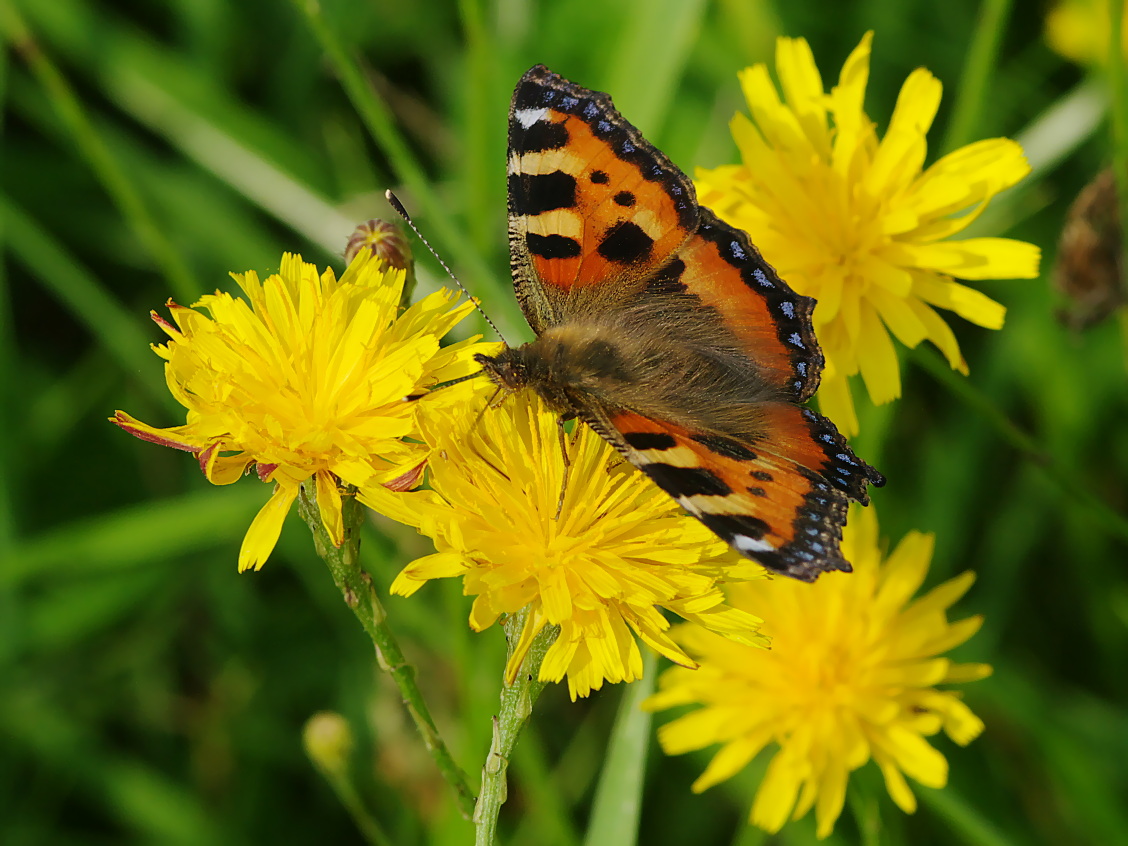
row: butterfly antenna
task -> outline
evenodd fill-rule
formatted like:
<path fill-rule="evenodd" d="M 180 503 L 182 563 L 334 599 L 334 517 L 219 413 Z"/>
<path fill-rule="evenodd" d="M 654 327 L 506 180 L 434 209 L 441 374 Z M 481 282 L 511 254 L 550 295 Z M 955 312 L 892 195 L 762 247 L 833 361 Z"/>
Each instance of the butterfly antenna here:
<path fill-rule="evenodd" d="M 391 190 L 386 190 L 385 195 L 392 208 L 404 219 L 407 224 L 427 248 L 457 286 L 468 298 L 482 315 L 487 323 L 504 344 L 508 345 L 498 327 L 452 271 L 438 253 L 430 244 L 415 225 L 405 208 Z"/>

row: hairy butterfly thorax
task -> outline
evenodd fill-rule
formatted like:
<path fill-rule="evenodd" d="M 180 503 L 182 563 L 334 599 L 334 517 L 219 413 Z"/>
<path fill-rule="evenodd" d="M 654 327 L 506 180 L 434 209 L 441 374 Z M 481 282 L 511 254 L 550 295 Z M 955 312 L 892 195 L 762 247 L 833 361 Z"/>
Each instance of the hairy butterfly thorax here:
<path fill-rule="evenodd" d="M 761 256 L 747 236 L 698 204 L 691 181 L 616 111 L 609 96 L 576 85 L 538 65 L 520 79 L 510 108 L 508 169 L 510 258 L 517 298 L 538 338 L 522 346 L 475 358 L 503 391 L 534 390 L 559 414 L 585 421 L 686 509 L 738 550 L 775 572 L 809 581 L 828 570 L 850 570 L 839 549 L 849 501 L 868 502 L 867 485 L 883 485 L 884 477 L 855 456 L 832 422 L 802 405 L 817 389 L 824 360 L 810 321 L 815 300 L 796 294 Z"/>

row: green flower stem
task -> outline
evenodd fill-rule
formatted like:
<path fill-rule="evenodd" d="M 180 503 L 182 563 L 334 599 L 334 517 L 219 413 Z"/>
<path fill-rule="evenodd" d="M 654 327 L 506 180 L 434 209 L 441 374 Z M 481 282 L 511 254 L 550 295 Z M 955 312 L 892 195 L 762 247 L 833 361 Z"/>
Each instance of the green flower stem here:
<path fill-rule="evenodd" d="M 935 351 L 922 347 L 914 349 L 914 358 L 922 367 L 986 420 L 1004 439 L 1043 469 L 1049 478 L 1072 497 L 1073 501 L 1080 503 L 1113 534 L 1128 541 L 1128 517 L 1116 511 L 1092 493 L 1087 485 L 1045 450 L 1037 440 L 1023 430 L 967 379 L 955 373 Z"/>
<path fill-rule="evenodd" d="M 546 626 L 535 637 L 523 661 L 513 685 L 503 684 L 499 716 L 494 718 L 492 743 L 482 773 L 482 784 L 473 819 L 476 826 L 475 846 L 494 846 L 499 811 L 507 796 L 506 776 L 509 759 L 515 747 L 520 731 L 531 714 L 533 705 L 547 683 L 539 681 L 539 670 L 544 657 L 560 631 L 556 626 Z M 511 655 L 530 612 L 525 608 L 505 619 L 504 626 Z"/>
<path fill-rule="evenodd" d="M 41 86 L 98 180 L 163 272 L 176 296 L 183 301 L 194 301 L 201 288 L 150 212 L 140 193 L 91 123 L 72 87 L 29 30 L 12 3 L 0 2 L 0 29 L 15 52 L 23 58 Z"/>
<path fill-rule="evenodd" d="M 318 769 L 323 775 L 340 802 L 352 819 L 366 842 L 371 846 L 394 846 L 394 842 L 383 830 L 366 808 L 354 783 L 345 773 L 318 766 Z"/>
<path fill-rule="evenodd" d="M 951 152 L 971 142 L 978 134 L 977 129 L 985 107 L 990 100 L 989 87 L 996 62 L 1002 36 L 1006 29 L 1012 5 L 1012 0 L 985 0 L 980 6 L 978 22 L 965 61 L 952 114 L 942 147 L 944 153 Z"/>
<path fill-rule="evenodd" d="M 386 620 L 386 614 L 369 576 L 359 565 L 360 530 L 363 520 L 363 510 L 350 491 L 341 498 L 344 523 L 344 541 L 339 548 L 334 546 L 323 526 L 316 500 L 314 485 L 311 479 L 302 485 L 299 506 L 300 513 L 311 529 L 318 555 L 325 561 L 347 604 L 356 616 L 374 644 L 380 667 L 389 674 L 399 689 L 406 707 L 441 774 L 454 790 L 461 813 L 469 820 L 475 811 L 474 797 L 466 778 L 439 734 L 415 680 L 414 669 L 406 660 Z"/>
<path fill-rule="evenodd" d="M 847 799 L 860 833 L 862 846 L 881 846 L 883 840 L 882 836 L 881 803 L 874 788 L 873 773 L 869 771 L 866 776 L 861 776 L 851 781 L 847 795 Z"/>

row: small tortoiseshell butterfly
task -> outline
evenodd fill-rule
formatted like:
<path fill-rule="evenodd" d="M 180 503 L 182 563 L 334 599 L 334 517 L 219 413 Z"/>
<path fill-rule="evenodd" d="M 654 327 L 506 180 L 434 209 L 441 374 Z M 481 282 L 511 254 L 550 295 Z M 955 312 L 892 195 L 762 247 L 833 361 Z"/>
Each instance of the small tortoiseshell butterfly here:
<path fill-rule="evenodd" d="M 521 77 L 509 113 L 508 191 L 511 266 L 517 298 L 537 338 L 526 345 L 476 357 L 493 380 L 508 391 L 530 387 L 566 418 L 580 418 L 690 512 L 737 550 L 775 572 L 810 582 L 824 571 L 852 569 L 839 550 L 849 500 L 868 503 L 867 484 L 882 485 L 885 478 L 854 455 L 832 422 L 800 404 L 815 394 L 824 360 L 812 328 L 813 299 L 797 295 L 763 259 L 748 237 L 697 203 L 691 180 L 616 111 L 609 96 L 580 87 L 538 65 Z"/>

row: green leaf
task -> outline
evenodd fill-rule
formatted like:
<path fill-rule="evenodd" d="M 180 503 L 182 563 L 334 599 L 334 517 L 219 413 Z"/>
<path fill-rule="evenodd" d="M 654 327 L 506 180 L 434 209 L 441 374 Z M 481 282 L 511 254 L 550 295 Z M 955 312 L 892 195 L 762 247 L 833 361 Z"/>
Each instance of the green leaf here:
<path fill-rule="evenodd" d="M 657 659 L 653 653 L 646 649 L 643 656 L 643 678 L 626 687 L 611 736 L 596 792 L 592 813 L 585 840 L 585 846 L 603 846 L 609 844 L 632 846 L 637 840 L 645 766 L 650 737 L 651 714 L 640 709 L 641 704 L 654 690 Z"/>

